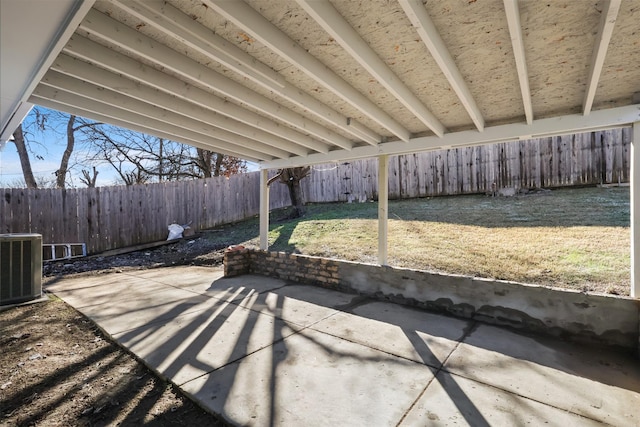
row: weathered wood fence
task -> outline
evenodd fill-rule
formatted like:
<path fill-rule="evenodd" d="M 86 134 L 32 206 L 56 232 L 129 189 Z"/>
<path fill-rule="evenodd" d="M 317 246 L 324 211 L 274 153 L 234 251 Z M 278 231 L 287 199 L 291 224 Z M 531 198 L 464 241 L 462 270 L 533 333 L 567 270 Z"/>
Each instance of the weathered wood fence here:
<path fill-rule="evenodd" d="M 198 230 L 244 219 L 259 213 L 259 173 L 237 175 L 229 179 L 221 177 L 198 180 L 139 185 L 73 189 L 0 189 L 0 233 L 38 233 L 43 235 L 43 243 L 65 243 L 86 242 L 88 253 L 97 253 L 107 250 L 166 239 L 168 234 L 167 226 L 172 223 L 185 224 L 192 221 L 192 227 Z M 274 186 L 272 191 L 271 208 L 283 207 L 282 201 L 288 200 L 288 194 L 285 186 Z"/>
<path fill-rule="evenodd" d="M 390 157 L 389 162 L 389 195 L 390 199 L 462 194 L 487 193 L 503 188 L 547 188 L 567 186 L 628 182 L 629 177 L 631 133 L 629 128 L 614 130 L 502 143 L 480 146 L 435 151 Z M 302 181 L 306 200 L 310 202 L 353 201 L 377 199 L 377 159 L 362 160 L 314 166 L 310 179 Z"/>
<path fill-rule="evenodd" d="M 259 172 L 254 172 L 230 177 L 143 185 L 60 190 L 56 189 L 0 189 L 0 233 L 41 233 L 44 243 L 62 243 L 85 242 L 90 253 L 166 239 L 168 224 L 192 222 L 193 228 L 204 229 L 250 217 L 259 213 Z M 625 182 L 629 182 L 630 129 L 616 130 L 414 154 L 390 157 L 389 184 L 390 198 L 407 198 L 442 195 L 485 193 L 506 187 L 521 188 L 553 187 Z M 314 166 L 311 176 L 302 181 L 306 202 L 363 201 L 377 198 L 377 158 Z M 273 184 L 270 191 L 270 205 L 272 209 L 290 205 L 289 197 L 285 185 Z"/>

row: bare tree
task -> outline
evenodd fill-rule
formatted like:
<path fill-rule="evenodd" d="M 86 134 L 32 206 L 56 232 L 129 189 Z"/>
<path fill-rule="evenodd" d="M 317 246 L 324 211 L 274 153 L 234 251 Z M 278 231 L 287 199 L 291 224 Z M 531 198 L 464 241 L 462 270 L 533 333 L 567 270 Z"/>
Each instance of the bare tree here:
<path fill-rule="evenodd" d="M 44 150 L 51 145 L 50 138 L 55 137 L 67 140 L 58 168 L 55 172 L 55 183 L 58 188 L 65 188 L 71 176 L 69 171 L 78 167 L 83 175 L 78 179 L 86 186 L 96 186 L 97 166 L 105 163 L 113 167 L 122 183 L 129 185 L 157 181 L 170 181 L 218 176 L 227 176 L 247 171 L 247 166 L 244 160 L 199 148 L 194 147 L 105 124 L 90 121 L 81 117 L 39 107 L 35 107 L 15 134 L 16 144 L 22 165 L 25 182 L 30 187 L 35 188 L 39 185 L 33 174 L 29 157 L 34 144 L 40 145 Z M 83 149 L 79 155 L 76 149 L 79 144 Z M 35 156 L 42 160 L 49 155 Z"/>
<path fill-rule="evenodd" d="M 134 170 L 122 173 L 121 176 L 124 183 L 129 186 L 129 185 L 144 184 L 149 182 L 150 177 L 143 171 L 139 169 Z"/>
<path fill-rule="evenodd" d="M 68 163 L 74 148 L 75 142 L 74 128 L 73 127 L 76 117 L 75 115 L 70 115 L 66 125 L 67 144 L 65 150 L 61 159 L 60 168 L 55 172 L 56 178 L 56 183 L 58 188 L 65 188 L 67 171 L 68 171 Z"/>
<path fill-rule="evenodd" d="M 293 210 L 289 218 L 296 218 L 304 216 L 305 212 L 304 203 L 302 193 L 302 189 L 300 181 L 310 174 L 311 168 L 307 166 L 307 167 L 286 168 L 279 170 L 278 174 L 268 180 L 267 186 L 268 185 L 277 180 L 286 185 L 288 188 Z"/>
<path fill-rule="evenodd" d="M 246 162 L 238 158 L 207 150 L 197 147 L 196 152 L 197 155 L 195 159 L 198 168 L 202 174 L 202 177 L 207 178 L 214 176 L 224 176 L 228 177 L 235 174 L 246 172 L 247 169 Z"/>
<path fill-rule="evenodd" d="M 27 148 L 24 137 L 22 125 L 21 123 L 16 130 L 13 135 L 15 144 L 17 149 L 23 173 L 24 178 L 27 188 L 37 188 L 37 184 L 34 176 L 32 170 Z"/>
<path fill-rule="evenodd" d="M 216 159 L 214 163 L 213 174 L 215 176 L 223 176 L 228 177 L 240 173 L 245 173 L 247 170 L 247 165 L 245 161 L 236 157 L 220 154 L 222 153 L 215 153 Z"/>
<path fill-rule="evenodd" d="M 75 146 L 75 133 L 84 128 L 95 128 L 103 124 L 101 123 L 88 121 L 73 115 L 69 115 L 66 127 L 66 134 L 67 144 L 60 163 L 60 168 L 55 172 L 56 178 L 56 186 L 59 188 L 65 188 L 66 184 L 66 179 L 68 172 L 70 158 Z M 81 123 L 76 126 L 77 122 Z"/>
<path fill-rule="evenodd" d="M 210 151 L 201 148 L 197 148 L 196 151 L 197 156 L 196 159 L 197 166 L 203 171 L 203 177 L 208 178 L 212 177 L 212 169 L 213 160 L 214 153 Z M 221 156 L 216 157 L 216 165 L 221 162 Z M 219 172 L 219 166 L 213 168 Z"/>
<path fill-rule="evenodd" d="M 154 178 L 160 181 L 171 181 L 212 177 L 222 175 L 226 176 L 246 171 L 246 161 L 199 148 L 194 148 L 177 142 L 155 137 L 124 129 L 108 126 L 107 127 L 86 129 L 85 138 L 92 141 L 93 146 L 98 150 L 93 160 L 108 163 L 114 168 L 124 183 L 128 185 L 143 182 L 148 182 Z"/>
<path fill-rule="evenodd" d="M 99 173 L 99 171 L 97 171 L 95 166 L 93 166 L 92 171 L 93 172 L 87 171 L 89 170 L 83 169 L 81 171 L 82 175 L 83 176 L 78 179 L 89 188 L 95 188 L 96 186 L 97 177 Z"/>
<path fill-rule="evenodd" d="M 66 146 L 60 161 L 60 166 L 55 172 L 55 185 L 59 188 L 65 188 L 67 183 L 72 155 L 76 144 L 76 132 L 87 127 L 97 127 L 103 124 L 64 113 L 39 107 L 34 107 L 27 117 L 14 133 L 14 138 L 20 159 L 24 177 L 28 187 L 35 189 L 38 185 L 32 171 L 29 155 L 35 152 L 33 148 L 34 144 L 41 145 L 45 150 L 51 143 L 50 138 L 62 137 L 66 138 Z M 36 155 L 37 159 L 44 160 L 47 155 Z M 64 132 L 59 128 L 64 125 Z"/>

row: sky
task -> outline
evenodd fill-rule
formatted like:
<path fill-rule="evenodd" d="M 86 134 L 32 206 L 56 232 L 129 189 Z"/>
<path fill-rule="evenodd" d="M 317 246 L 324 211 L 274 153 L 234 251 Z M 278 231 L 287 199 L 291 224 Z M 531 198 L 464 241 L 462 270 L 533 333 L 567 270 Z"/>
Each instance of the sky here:
<path fill-rule="evenodd" d="M 31 151 L 29 155 L 33 172 L 36 179 L 43 176 L 47 181 L 55 179 L 55 171 L 59 169 L 61 159 L 66 146 L 66 136 L 62 132 L 49 131 L 29 137 L 33 141 L 29 144 Z M 0 187 L 14 187 L 19 182 L 23 184 L 24 180 L 19 158 L 15 144 L 9 140 L 0 150 Z M 96 186 L 118 185 L 118 175 L 110 165 L 97 165 L 98 175 Z M 68 179 L 71 183 L 70 187 L 86 187 L 79 179 L 82 167 L 77 166 L 72 169 Z M 25 120 L 25 125 L 34 121 L 34 110 L 32 110 Z M 64 128 L 65 123 L 59 122 L 50 123 L 51 127 Z M 258 170 L 257 164 L 248 164 L 249 170 Z M 81 148 L 76 148 L 74 155 L 82 157 Z M 46 112 L 51 111 L 41 107 L 37 107 Z M 85 165 L 84 169 L 91 169 Z"/>
<path fill-rule="evenodd" d="M 4 148 L 0 152 L 0 186 L 9 186 L 19 180 L 23 180 L 23 175 L 18 155 L 15 146 L 12 142 L 8 142 Z M 35 159 L 31 156 L 31 162 L 34 176 L 54 176 L 53 174 L 59 167 L 59 159 L 61 158 L 64 148 L 56 146 L 52 146 L 49 151 L 51 155 L 50 159 L 39 160 Z M 58 161 L 53 160 L 58 158 Z"/>
<path fill-rule="evenodd" d="M 48 130 L 42 133 L 36 132 L 30 124 L 34 121 L 35 109 L 32 109 L 23 122 L 24 131 L 29 133 L 26 137 L 29 141 L 29 156 L 32 169 L 37 181 L 42 177 L 47 181 L 55 181 L 55 171 L 59 169 L 61 159 L 66 146 L 66 136 L 63 132 L 67 121 L 55 120 L 56 114 L 48 114 L 56 110 L 50 110 L 43 107 L 36 107 L 49 116 Z M 20 162 L 16 147 L 12 141 L 8 141 L 0 151 L 0 187 L 10 187 L 17 186 L 18 182 L 23 183 L 24 179 Z M 96 183 L 98 186 L 115 185 L 117 180 L 116 174 L 109 165 L 97 166 L 98 176 Z M 81 175 L 81 168 L 77 166 L 71 169 L 68 181 L 71 187 L 86 187 L 79 179 Z M 74 155 L 81 155 L 81 147 L 76 147 Z M 73 156 L 70 165 L 73 161 Z"/>
<path fill-rule="evenodd" d="M 55 171 L 59 169 L 60 163 L 66 144 L 66 140 L 52 132 L 46 132 L 41 144 L 35 143 L 30 144 L 31 151 L 29 155 L 33 172 L 36 179 L 43 176 L 47 180 L 55 180 Z M 22 170 L 19 158 L 15 144 L 11 141 L 8 141 L 0 152 L 0 187 L 13 187 L 18 181 L 24 182 Z M 114 185 L 117 178 L 115 173 L 111 167 L 100 166 L 97 168 L 99 172 L 96 184 L 99 186 Z M 85 187 L 79 180 L 81 173 L 79 169 L 73 169 L 70 178 L 73 187 Z"/>
<path fill-rule="evenodd" d="M 65 148 L 66 142 L 52 140 L 48 140 L 46 148 L 36 146 L 34 152 L 43 157 L 43 159 L 35 158 L 34 154 L 30 153 L 31 166 L 37 181 L 42 176 L 48 180 L 55 180 L 55 171 L 59 169 L 61 159 Z M 12 187 L 17 181 L 24 182 L 22 170 L 16 148 L 14 143 L 9 141 L 1 152 L 0 150 L 0 187 Z M 97 166 L 98 176 L 96 183 L 97 186 L 118 185 L 117 180 L 117 175 L 111 166 Z M 79 179 L 81 175 L 80 169 L 76 168 L 71 170 L 71 187 L 86 187 Z"/>

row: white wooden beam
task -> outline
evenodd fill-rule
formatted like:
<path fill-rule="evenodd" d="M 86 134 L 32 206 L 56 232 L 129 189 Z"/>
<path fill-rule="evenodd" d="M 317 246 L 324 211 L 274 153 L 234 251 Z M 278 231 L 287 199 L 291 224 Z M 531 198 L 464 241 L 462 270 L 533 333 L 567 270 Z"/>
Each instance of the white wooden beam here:
<path fill-rule="evenodd" d="M 283 76 L 215 33 L 215 32 L 202 25 L 193 17 L 186 14 L 181 10 L 166 2 L 142 0 L 109 0 L 112 4 L 150 25 L 155 29 L 201 53 L 211 57 L 215 57 L 217 61 L 246 78 L 260 84 L 269 79 L 270 83 L 280 88 L 284 87 L 286 82 Z"/>
<path fill-rule="evenodd" d="M 113 125 L 165 139 L 170 140 L 176 140 L 175 136 L 142 126 L 138 124 L 126 122 L 122 120 L 91 111 L 82 109 L 76 105 L 70 105 L 62 103 L 53 99 L 39 96 L 35 92 L 28 100 L 35 104 L 48 108 L 87 118 L 96 121 Z M 182 138 L 179 142 L 196 147 L 221 153 L 241 158 L 249 159 L 250 157 L 242 154 L 233 152 L 224 147 L 221 148 L 216 146 L 198 141 L 190 140 L 186 138 Z M 259 163 L 259 158 L 254 160 Z"/>
<path fill-rule="evenodd" d="M 25 101 L 21 101 L 13 107 L 12 116 L 8 120 L 5 126 L 0 133 L 0 147 L 2 147 L 4 142 L 8 141 L 12 136 L 15 131 L 29 113 L 33 107 L 33 104 Z"/>
<path fill-rule="evenodd" d="M 256 109 L 275 120 L 282 121 L 298 129 L 311 134 L 323 141 L 307 137 L 291 141 L 315 151 L 325 153 L 329 151 L 327 143 L 339 146 L 349 140 L 331 131 L 315 122 L 311 121 L 296 113 L 197 62 L 161 44 L 133 29 L 95 10 L 91 10 L 87 15 L 86 19 L 81 23 L 80 28 L 104 40 L 130 52 L 134 53 L 159 66 L 172 71 L 186 81 L 207 87 L 229 98 L 246 104 Z"/>
<path fill-rule="evenodd" d="M 609 0 L 606 4 L 606 10 L 603 10 L 601 18 L 600 25 L 593 51 L 584 101 L 583 102 L 583 114 L 588 115 L 591 111 L 604 62 L 615 24 L 620 7 L 621 0 Z"/>
<path fill-rule="evenodd" d="M 204 145 L 231 153 L 235 156 L 242 158 L 250 158 L 260 161 L 269 156 L 244 147 L 240 147 L 221 140 L 212 136 L 207 136 L 153 119 L 94 100 L 41 84 L 34 91 L 31 99 L 39 99 L 33 103 L 44 105 L 41 100 L 47 99 L 68 107 L 76 107 L 84 112 L 83 116 L 90 118 L 99 116 L 109 118 L 106 122 L 118 125 L 129 129 L 136 130 L 142 128 L 146 129 L 146 133 L 154 135 L 161 135 L 165 138 L 189 144 L 194 141 Z M 66 107 L 61 110 L 71 112 Z"/>
<path fill-rule="evenodd" d="M 74 0 L 40 3 L 17 1 L 4 1 L 2 7 L 2 68 L 0 102 L 0 143 L 7 140 L 33 107 L 27 101 L 40 80 L 88 11 L 92 8 L 96 0 Z M 32 39 L 20 41 L 20 36 Z"/>
<path fill-rule="evenodd" d="M 434 59 L 444 74 L 451 86 L 470 116 L 476 127 L 481 132 L 484 128 L 484 119 L 463 77 L 440 35 L 427 12 L 421 0 L 399 0 L 400 5 L 423 41 Z"/>
<path fill-rule="evenodd" d="M 533 123 L 533 112 L 532 101 L 530 91 L 528 71 L 526 62 L 519 9 L 518 0 L 504 0 L 504 6 L 508 24 L 512 47 L 514 54 L 525 114 L 527 124 Z"/>
<path fill-rule="evenodd" d="M 381 136 L 359 123 L 352 121 L 348 124 L 347 117 L 334 110 L 290 83 L 280 74 L 265 64 L 259 61 L 238 47 L 227 41 L 176 8 L 165 2 L 138 1 L 134 2 L 118 0 L 120 7 L 167 35 L 178 40 L 183 44 L 216 61 L 239 74 L 285 98 L 300 107 L 312 113 L 320 119 L 370 144 L 374 145 L 381 142 Z M 340 147 L 350 149 L 351 145 L 345 143 Z"/>
<path fill-rule="evenodd" d="M 269 169 L 261 169 L 260 172 L 260 223 L 259 229 L 260 239 L 260 250 L 268 250 L 269 244 L 268 240 L 269 226 L 269 196 L 268 175 Z"/>
<path fill-rule="evenodd" d="M 640 299 L 640 120 L 633 124 L 632 131 L 632 138 L 630 160 L 631 163 L 630 168 L 631 181 L 630 192 L 630 211 L 631 263 L 631 287 L 630 294 L 632 298 Z"/>
<path fill-rule="evenodd" d="M 284 33 L 272 24 L 244 1 L 202 0 L 207 5 L 247 33 L 251 34 L 263 44 L 279 55 L 284 58 L 345 101 L 353 106 L 403 141 L 408 141 L 411 133 L 374 103 L 337 75 L 321 62 L 292 40 Z"/>
<path fill-rule="evenodd" d="M 125 97 L 120 103 L 121 108 L 126 103 L 131 104 L 129 98 L 137 101 L 132 111 L 140 113 L 158 107 L 171 111 L 182 116 L 184 118 L 172 120 L 174 124 L 180 124 L 184 127 L 197 129 L 204 123 L 208 125 L 208 133 L 230 142 L 243 141 L 241 145 L 253 148 L 257 151 L 267 153 L 274 157 L 285 158 L 292 154 L 307 155 L 307 149 L 294 144 L 287 140 L 270 134 L 214 112 L 209 111 L 197 105 L 150 87 L 128 79 L 119 74 L 115 74 L 64 54 L 60 54 L 52 66 L 53 70 L 100 87 L 107 88 Z M 108 92 L 94 92 L 94 100 L 103 95 L 107 96 Z M 90 91 L 91 86 L 84 86 Z M 48 84 L 53 85 L 49 80 Z"/>
<path fill-rule="evenodd" d="M 305 158 L 294 157 L 287 159 L 281 159 L 265 162 L 264 167 L 275 169 L 356 159 L 376 157 L 383 154 L 396 155 L 441 149 L 479 145 L 560 135 L 566 135 L 570 134 L 623 127 L 640 120 L 640 104 L 603 110 L 598 110 L 591 113 L 588 117 L 581 114 L 577 114 L 536 120 L 530 125 L 524 123 L 510 124 L 485 128 L 483 132 L 473 130 L 450 133 L 446 134 L 441 138 L 435 136 L 414 138 L 407 143 L 397 141 L 381 144 L 376 147 L 364 146 L 355 148 L 348 152 L 339 150 L 333 151 L 325 155 L 313 154 Z"/>
<path fill-rule="evenodd" d="M 229 149 L 232 150 L 244 147 L 249 148 L 256 152 L 263 153 L 263 160 L 275 157 L 290 157 L 289 153 L 246 137 L 218 128 L 207 123 L 190 118 L 160 107 L 158 104 L 144 102 L 94 84 L 87 81 L 72 77 L 50 70 L 43 78 L 40 83 L 112 106 L 142 116 L 157 120 L 168 125 L 199 133 L 206 137 L 211 136 L 229 143 Z M 94 75 L 100 72 L 108 73 L 107 71 L 94 69 Z M 179 104 L 179 100 L 174 101 Z"/>
<path fill-rule="evenodd" d="M 260 140 L 265 143 L 282 149 L 278 142 L 284 139 L 291 141 L 308 140 L 308 136 L 287 127 L 278 124 L 258 114 L 226 101 L 210 93 L 185 83 L 177 78 L 170 76 L 107 48 L 86 38 L 74 35 L 64 49 L 66 53 L 90 62 L 129 79 L 134 80 L 198 106 L 225 116 L 251 127 L 256 133 L 261 135 Z M 121 81 L 116 84 L 107 86 L 135 98 L 141 89 L 138 83 Z M 53 65 L 55 69 L 65 73 L 75 73 L 68 67 L 64 67 L 63 61 L 55 61 Z M 242 127 L 235 127 L 227 130 L 247 136 L 247 129 Z M 300 147 L 294 151 L 300 155 L 306 155 L 308 149 Z M 85 76 L 91 81 L 100 76 L 99 70 L 96 66 L 96 77 Z M 273 134 L 276 138 L 265 135 L 263 131 Z M 221 122 L 215 124 L 222 126 Z M 211 120 L 216 118 L 212 115 Z"/>
<path fill-rule="evenodd" d="M 361 37 L 332 5 L 328 0 L 297 0 L 298 4 L 328 33 L 364 68 L 373 76 L 410 111 L 424 124 L 438 136 L 442 136 L 446 131 L 445 127 L 407 86 L 401 80 L 391 69 Z"/>
<path fill-rule="evenodd" d="M 387 265 L 388 251 L 388 155 L 383 155 L 378 157 L 378 264 L 383 265 Z"/>

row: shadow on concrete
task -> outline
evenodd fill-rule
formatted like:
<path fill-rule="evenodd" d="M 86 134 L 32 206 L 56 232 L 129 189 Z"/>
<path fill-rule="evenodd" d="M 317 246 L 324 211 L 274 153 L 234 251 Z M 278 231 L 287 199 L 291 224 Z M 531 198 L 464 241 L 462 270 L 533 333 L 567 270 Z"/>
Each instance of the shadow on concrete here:
<path fill-rule="evenodd" d="M 42 369 L 32 374 L 38 380 L 12 394 L 3 391 L 3 399 L 0 405 L 0 417 L 11 425 L 42 425 L 50 423 L 51 413 L 60 407 L 75 408 L 80 404 L 83 411 L 81 417 L 74 419 L 71 414 L 67 419 L 69 425 L 78 423 L 84 425 L 112 425 L 116 423 L 123 426 L 180 424 L 184 411 L 193 411 L 194 407 L 191 402 L 186 401 L 160 412 L 156 405 L 167 389 L 167 384 L 157 380 L 145 369 L 134 363 L 133 359 L 119 347 L 112 344 L 97 330 L 91 330 L 91 336 L 100 339 L 101 345 L 90 351 L 72 351 L 76 360 L 60 369 Z M 11 319 L 11 324 L 31 330 L 28 339 L 45 349 L 52 344 L 33 326 L 29 329 L 27 320 L 34 318 L 33 311 L 26 310 L 19 316 Z M 64 334 L 74 330 L 69 328 L 75 324 L 92 324 L 73 310 L 73 318 L 48 316 L 47 323 L 54 322 Z M 210 426 L 222 426 L 222 422 L 216 422 L 202 414 Z M 84 329 L 75 335 L 77 339 L 87 338 Z M 67 357 L 67 354 L 57 353 L 43 357 Z M 89 398 L 86 389 L 100 390 Z M 142 420 L 149 414 L 153 414 L 154 420 Z M 115 376 L 119 381 L 111 381 Z M 51 394 L 57 398 L 48 398 Z M 1 339 L 3 347 L 5 342 Z"/>
<path fill-rule="evenodd" d="M 611 352 L 527 336 L 492 326 L 484 326 L 468 320 L 462 334 L 449 332 L 438 323 L 452 321 L 449 317 L 430 315 L 431 323 L 408 325 L 402 317 L 369 312 L 363 314 L 358 308 L 374 301 L 353 294 L 351 303 L 327 303 L 326 295 L 319 298 L 315 287 L 281 282 L 280 286 L 253 287 L 244 283 L 243 275 L 232 279 L 221 278 L 212 282 L 205 293 L 197 293 L 142 324 L 117 335 L 116 339 L 141 357 L 153 369 L 179 385 L 197 381 L 197 392 L 186 392 L 203 401 L 199 391 L 211 390 L 203 406 L 213 408 L 229 422 L 240 422 L 233 411 L 228 412 L 238 397 L 235 387 L 243 359 L 258 352 L 269 351 L 269 377 L 254 386 L 268 388 L 270 401 L 255 403 L 268 408 L 268 425 L 278 425 L 278 413 L 283 409 L 278 398 L 280 384 L 278 374 L 280 365 L 290 363 L 290 336 L 307 341 L 328 354 L 346 358 L 357 358 L 362 363 L 378 363 L 384 360 L 345 353 L 318 340 L 315 325 L 341 312 L 397 327 L 414 348 L 421 361 L 411 360 L 393 352 L 369 347 L 383 355 L 392 355 L 397 363 L 426 365 L 434 370 L 434 378 L 424 385 L 410 409 L 436 380 L 468 424 L 486 426 L 490 424 L 475 403 L 458 384 L 458 379 L 465 378 L 464 370 L 452 370 L 449 364 L 451 356 L 462 346 L 476 347 L 515 359 L 521 360 L 600 383 L 640 392 L 640 368 L 627 373 L 612 365 Z M 334 310 L 332 314 L 306 325 L 288 321 L 281 314 L 293 286 L 310 291 L 294 293 L 296 301 Z M 424 336 L 448 340 L 456 344 L 445 358 L 437 356 Z M 602 369 L 579 359 L 590 353 L 590 360 L 601 351 Z M 495 357 L 492 369 L 499 369 L 505 358 Z M 263 323 L 265 315 L 273 319 L 266 330 Z M 331 335 L 361 345 L 357 339 Z M 178 322 L 174 330 L 167 329 L 173 320 Z M 188 368 L 192 370 L 188 377 L 183 372 Z M 247 386 L 244 378 L 237 386 Z M 211 375 L 223 370 L 224 376 Z M 233 383 L 220 385 L 221 379 Z M 202 298 L 209 291 L 210 299 Z M 251 276 L 255 282 L 261 277 Z M 240 325 L 231 325 L 235 322 L 244 322 Z"/>
<path fill-rule="evenodd" d="M 455 336 L 435 323 L 426 323 L 418 329 L 407 328 L 403 319 L 391 318 L 382 312 L 376 313 L 357 311 L 346 308 L 345 311 L 369 319 L 395 325 L 406 335 L 425 364 L 440 370 L 447 361 L 443 360 L 441 366 L 431 361 L 437 359 L 429 347 L 417 333 L 449 339 L 473 347 L 490 351 L 507 357 L 558 370 L 567 374 L 640 393 L 640 364 L 628 364 L 636 355 L 629 349 L 622 350 L 594 345 L 586 345 L 511 329 L 505 326 L 495 326 L 468 319 L 459 319 L 446 314 L 431 312 L 411 307 L 405 307 L 406 310 L 428 313 L 446 323 L 448 319 L 467 322 L 467 326 L 462 336 Z M 491 363 L 498 368 L 501 362 L 495 357 Z"/>

